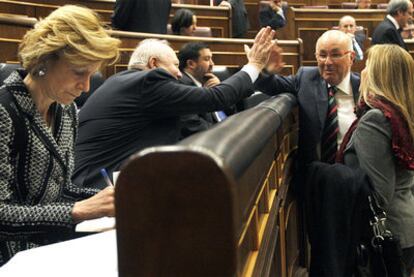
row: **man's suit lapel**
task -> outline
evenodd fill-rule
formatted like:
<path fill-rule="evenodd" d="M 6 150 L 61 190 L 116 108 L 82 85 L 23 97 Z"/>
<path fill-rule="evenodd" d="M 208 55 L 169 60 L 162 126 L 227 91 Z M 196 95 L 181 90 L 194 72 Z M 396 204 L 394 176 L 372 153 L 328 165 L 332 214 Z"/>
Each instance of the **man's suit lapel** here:
<path fill-rule="evenodd" d="M 357 77 L 351 72 L 351 83 L 353 95 L 354 101 L 357 106 L 359 99 L 359 91 L 360 79 Z"/>
<path fill-rule="evenodd" d="M 316 93 L 316 97 L 315 98 L 317 111 L 321 129 L 321 131 L 324 125 L 327 113 L 328 103 L 327 89 L 327 85 L 325 81 L 323 80 L 321 76 L 320 77 L 315 79 L 314 82 L 315 82 L 315 86 L 314 86 L 316 90 L 314 93 Z"/>

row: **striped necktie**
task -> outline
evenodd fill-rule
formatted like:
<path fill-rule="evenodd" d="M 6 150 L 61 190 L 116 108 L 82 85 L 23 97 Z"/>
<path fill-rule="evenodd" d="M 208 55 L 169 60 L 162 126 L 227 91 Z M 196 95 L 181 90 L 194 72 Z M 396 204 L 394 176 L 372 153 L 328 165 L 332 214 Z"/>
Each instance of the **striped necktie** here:
<path fill-rule="evenodd" d="M 337 105 L 334 96 L 338 88 L 331 86 L 328 90 L 328 111 L 322 135 L 321 144 L 321 161 L 334 164 L 337 150 L 337 137 L 339 130 L 337 112 Z"/>

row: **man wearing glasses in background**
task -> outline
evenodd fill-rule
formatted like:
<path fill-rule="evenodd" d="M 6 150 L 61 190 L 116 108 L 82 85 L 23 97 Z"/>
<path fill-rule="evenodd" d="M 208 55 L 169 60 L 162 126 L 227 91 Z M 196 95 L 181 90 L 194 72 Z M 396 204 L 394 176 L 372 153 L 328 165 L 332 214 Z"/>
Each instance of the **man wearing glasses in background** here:
<path fill-rule="evenodd" d="M 301 67 L 296 74 L 285 77 L 275 74 L 283 65 L 279 49 L 275 49 L 266 68 L 267 72 L 262 74 L 255 84 L 255 88 L 267 94 L 272 95 L 287 92 L 294 94 L 297 98 L 299 106 L 299 134 L 297 160 L 294 177 L 296 187 L 300 192 L 304 180 L 307 165 L 313 161 L 334 162 L 337 149 L 342 141 L 344 135 L 356 117 L 354 113 L 354 108 L 359 96 L 358 90 L 360 82 L 360 75 L 350 72 L 355 56 L 351 38 L 346 34 L 337 30 L 329 30 L 320 37 L 316 44 L 316 51 L 317 67 Z"/>

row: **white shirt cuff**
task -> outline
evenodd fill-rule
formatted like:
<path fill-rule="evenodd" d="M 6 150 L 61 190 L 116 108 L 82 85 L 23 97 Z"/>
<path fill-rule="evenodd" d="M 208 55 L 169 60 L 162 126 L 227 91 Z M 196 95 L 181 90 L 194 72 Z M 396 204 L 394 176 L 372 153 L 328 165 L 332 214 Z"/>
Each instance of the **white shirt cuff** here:
<path fill-rule="evenodd" d="M 252 81 L 253 84 L 257 79 L 260 73 L 259 69 L 252 65 L 248 64 L 245 64 L 242 69 L 240 70 L 246 72 L 248 74 Z"/>
<path fill-rule="evenodd" d="M 285 18 L 282 7 L 281 9 L 278 10 L 277 14 L 278 14 L 283 18 Z"/>

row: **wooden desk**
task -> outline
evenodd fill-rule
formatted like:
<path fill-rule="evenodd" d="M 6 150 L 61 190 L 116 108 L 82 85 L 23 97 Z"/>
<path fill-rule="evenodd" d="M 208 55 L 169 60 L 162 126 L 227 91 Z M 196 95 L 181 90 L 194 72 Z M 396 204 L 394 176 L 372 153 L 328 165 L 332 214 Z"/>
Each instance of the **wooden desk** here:
<path fill-rule="evenodd" d="M 165 39 L 169 41 L 174 50 L 178 51 L 185 43 L 198 41 L 202 41 L 209 45 L 213 53 L 215 64 L 225 66 L 236 70 L 247 62 L 244 51 L 244 44 L 250 45 L 253 44 L 253 40 L 245 39 L 204 38 L 169 35 L 164 35 L 143 33 L 139 33 L 116 31 L 110 31 L 111 35 L 122 39 L 121 54 L 121 59 L 114 65 L 108 68 L 104 75 L 107 77 L 115 73 L 126 69 L 130 57 L 137 44 L 144 39 L 151 38 Z M 0 45 L 2 50 L 0 53 L 0 62 L 4 62 L 17 61 L 17 53 L 18 45 L 25 32 L 31 28 L 36 21 L 35 19 L 23 17 L 10 17 L 0 15 Z M 282 72 L 285 75 L 296 73 L 301 64 L 301 58 L 303 50 L 301 40 L 293 40 L 291 41 L 278 41 L 279 45 L 284 48 L 284 59 L 286 64 Z"/>
<path fill-rule="evenodd" d="M 141 33 L 137 33 L 117 31 L 112 31 L 111 34 L 115 37 L 122 39 L 121 60 L 111 68 L 108 68 L 107 76 L 126 69 L 130 57 L 138 42 L 147 38 L 156 38 L 168 40 L 173 49 L 177 51 L 186 43 L 191 42 L 201 41 L 208 44 L 213 54 L 213 59 L 216 65 L 221 65 L 230 68 L 237 69 L 244 65 L 247 61 L 244 51 L 244 44 L 251 45 L 253 44 L 253 40 L 249 39 L 236 39 L 214 38 L 201 38 L 170 35 L 164 35 Z M 292 40 L 290 41 L 278 41 L 278 45 L 284 48 L 284 60 L 286 64 L 281 74 L 287 75 L 296 73 L 301 64 L 302 46 L 301 40 Z"/>
<path fill-rule="evenodd" d="M 0 37 L 5 38 L 15 39 L 19 39 L 23 37 L 27 30 L 31 29 L 37 21 L 36 18 L 18 15 L 12 14 L 4 14 L 0 13 Z"/>
<path fill-rule="evenodd" d="M 278 37 L 283 39 L 302 38 L 305 50 L 303 57 L 303 65 L 316 65 L 316 60 L 314 55 L 316 42 L 320 35 L 338 24 L 340 18 L 345 15 L 350 15 L 355 18 L 359 26 L 363 26 L 369 37 L 376 27 L 384 18 L 386 14 L 386 10 L 357 10 L 335 9 L 310 9 L 290 8 L 288 11 L 287 18 L 288 22 L 287 25 L 278 32 Z"/>
<path fill-rule="evenodd" d="M 27 0 L 23 2 L 11 0 L 2 0 L 0 3 L 0 12 L 4 12 L 20 14 L 25 14 L 37 18 L 45 16 L 58 7 L 67 4 L 74 4 L 86 6 L 96 11 L 106 23 L 110 24 L 115 2 L 114 0 L 53 0 L 49 1 L 45 0 Z M 231 9 L 226 7 L 190 5 L 188 4 L 172 4 L 170 17 L 171 19 L 177 9 L 184 8 L 192 10 L 197 16 L 197 24 L 201 27 L 205 26 L 211 28 L 214 37 L 231 37 L 232 32 L 231 28 Z"/>

